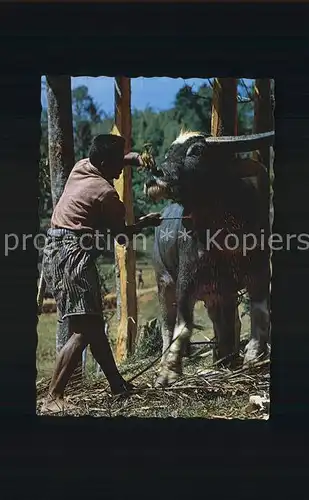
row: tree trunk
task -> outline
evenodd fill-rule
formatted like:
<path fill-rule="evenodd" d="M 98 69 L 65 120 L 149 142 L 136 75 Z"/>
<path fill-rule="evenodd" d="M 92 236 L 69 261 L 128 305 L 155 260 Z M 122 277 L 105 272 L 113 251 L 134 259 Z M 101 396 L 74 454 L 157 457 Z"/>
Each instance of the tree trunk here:
<path fill-rule="evenodd" d="M 71 79 L 69 76 L 47 76 L 48 123 L 49 155 L 51 182 L 51 188 L 53 207 L 58 203 L 69 175 L 74 165 L 74 148 L 73 133 L 72 112 Z"/>
<path fill-rule="evenodd" d="M 47 76 L 48 125 L 49 157 L 51 184 L 51 190 L 53 206 L 54 209 L 62 194 L 69 175 L 74 165 L 74 145 L 73 134 L 72 111 L 71 80 L 70 76 Z M 69 338 L 68 319 L 61 320 L 58 310 L 58 317 L 56 337 L 56 351 L 58 354 Z M 82 364 L 82 358 L 78 367 L 72 378 L 72 382 L 75 382 L 81 378 Z"/>

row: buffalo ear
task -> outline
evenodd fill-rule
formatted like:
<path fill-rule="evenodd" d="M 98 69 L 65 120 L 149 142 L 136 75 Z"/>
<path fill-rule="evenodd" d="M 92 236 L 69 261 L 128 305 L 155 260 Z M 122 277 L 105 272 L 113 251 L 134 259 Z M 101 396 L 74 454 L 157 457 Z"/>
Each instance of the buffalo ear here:
<path fill-rule="evenodd" d="M 197 142 L 196 142 L 189 147 L 186 154 L 186 157 L 197 157 L 202 156 L 207 146 L 205 142 L 199 141 Z"/>

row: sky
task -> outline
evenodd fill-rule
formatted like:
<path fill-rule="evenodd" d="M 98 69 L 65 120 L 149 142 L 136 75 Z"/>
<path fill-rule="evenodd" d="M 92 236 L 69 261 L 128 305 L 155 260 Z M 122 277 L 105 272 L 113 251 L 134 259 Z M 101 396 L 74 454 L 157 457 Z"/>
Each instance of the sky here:
<path fill-rule="evenodd" d="M 147 106 L 151 106 L 155 111 L 170 109 L 173 105 L 177 91 L 186 84 L 192 85 L 194 90 L 198 90 L 201 84 L 208 80 L 195 78 L 185 80 L 181 78 L 174 79 L 166 77 L 161 77 L 145 78 L 131 78 L 131 105 L 132 109 L 144 110 Z M 89 93 L 99 105 L 103 111 L 109 114 L 114 114 L 114 78 L 110 77 L 75 77 L 71 79 L 72 83 L 72 88 L 82 85 L 88 86 Z M 46 95 L 45 91 L 42 91 L 42 106 L 47 107 Z M 251 80 L 244 79 L 247 85 Z M 45 77 L 42 77 L 43 82 Z"/>

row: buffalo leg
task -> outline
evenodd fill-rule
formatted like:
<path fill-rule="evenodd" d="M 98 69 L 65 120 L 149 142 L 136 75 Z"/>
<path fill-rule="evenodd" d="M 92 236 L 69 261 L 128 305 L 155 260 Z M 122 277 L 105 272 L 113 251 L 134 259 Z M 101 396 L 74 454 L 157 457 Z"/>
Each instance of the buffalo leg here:
<path fill-rule="evenodd" d="M 269 339 L 270 322 L 269 313 L 268 303 L 267 298 L 258 301 L 251 298 L 251 339 L 245 348 L 244 365 L 251 362 L 261 355 L 265 354 L 267 351 L 267 343 Z"/>
<path fill-rule="evenodd" d="M 190 340 L 193 328 L 193 316 L 194 302 L 189 297 L 179 299 L 176 325 L 174 331 L 171 345 L 156 381 L 156 387 L 165 386 L 169 385 L 176 381 L 178 377 L 182 374 L 182 358 Z"/>
<path fill-rule="evenodd" d="M 165 353 L 171 342 L 176 321 L 177 310 L 176 307 L 176 289 L 175 284 L 172 279 L 158 280 L 158 298 L 161 312 L 162 324 L 161 330 L 162 338 L 162 352 L 161 365 L 164 363 L 167 353 Z"/>
<path fill-rule="evenodd" d="M 209 317 L 213 323 L 214 333 L 215 333 L 216 345 L 213 352 L 213 361 L 216 362 L 222 360 L 221 365 L 232 364 L 237 359 L 240 347 L 240 337 L 241 323 L 239 317 L 238 309 L 236 301 L 230 300 L 227 302 L 210 306 L 207 308 Z"/>

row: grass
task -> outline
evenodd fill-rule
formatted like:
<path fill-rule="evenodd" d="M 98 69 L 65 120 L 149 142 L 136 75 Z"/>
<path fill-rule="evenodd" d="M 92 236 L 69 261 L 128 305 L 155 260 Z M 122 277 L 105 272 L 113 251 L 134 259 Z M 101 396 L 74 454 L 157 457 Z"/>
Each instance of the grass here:
<path fill-rule="evenodd" d="M 56 341 L 55 337 L 57 318 L 57 314 L 43 314 L 39 317 L 38 328 L 38 337 L 37 360 L 37 369 L 38 373 L 37 377 L 39 381 L 39 379 L 51 376 L 55 360 L 55 351 Z"/>

